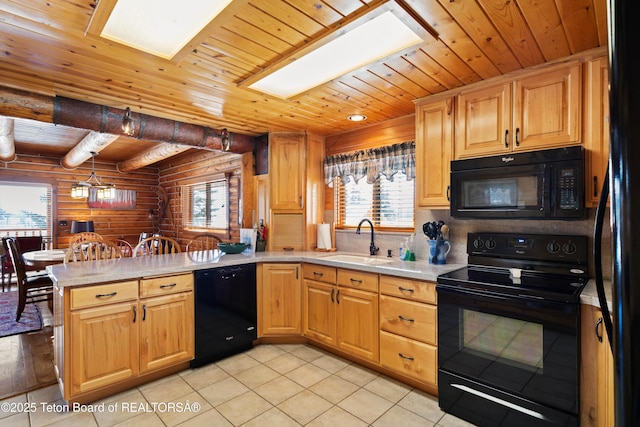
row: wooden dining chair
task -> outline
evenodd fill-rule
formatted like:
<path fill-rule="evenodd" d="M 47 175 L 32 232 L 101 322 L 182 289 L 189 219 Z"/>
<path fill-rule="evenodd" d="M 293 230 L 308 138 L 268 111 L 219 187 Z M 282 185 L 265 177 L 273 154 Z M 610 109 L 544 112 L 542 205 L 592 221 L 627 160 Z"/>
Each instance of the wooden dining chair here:
<path fill-rule="evenodd" d="M 186 252 L 203 251 L 217 249 L 219 243 L 223 242 L 218 236 L 210 233 L 201 233 L 196 236 L 187 244 L 186 248 Z"/>
<path fill-rule="evenodd" d="M 112 241 L 96 239 L 98 240 L 90 240 L 79 242 L 70 247 L 65 254 L 64 263 L 77 262 L 95 261 L 122 258 L 123 256 L 121 249 Z"/>
<path fill-rule="evenodd" d="M 16 322 L 19 321 L 26 305 L 27 301 L 34 303 L 41 301 L 49 301 L 49 308 L 52 308 L 53 292 L 53 282 L 46 273 L 31 275 L 27 275 L 24 261 L 15 239 L 13 238 L 3 238 L 3 242 L 13 264 L 17 280 L 18 290 L 18 303 L 16 311 Z"/>
<path fill-rule="evenodd" d="M 104 240 L 102 236 L 100 234 L 93 232 L 80 232 L 82 233 L 77 233 L 73 235 L 72 239 L 70 241 L 69 247 L 70 247 L 77 243 L 85 241 L 94 240 Z"/>
<path fill-rule="evenodd" d="M 133 251 L 133 247 L 127 240 L 121 239 L 113 239 L 109 241 L 111 241 L 119 247 L 122 253 L 123 257 L 132 257 Z"/>
<path fill-rule="evenodd" d="M 40 236 L 22 236 L 18 237 L 13 237 L 19 252 L 21 254 L 25 252 L 32 251 L 41 250 L 43 245 L 43 238 Z M 2 291 L 5 292 L 5 275 L 8 275 L 8 286 L 10 290 L 12 276 L 15 270 L 10 256 L 5 247 L 5 253 L 0 260 L 1 264 L 2 284 Z M 35 271 L 35 268 L 25 265 L 25 271 Z"/>
<path fill-rule="evenodd" d="M 153 236 L 145 239 L 138 243 L 133 250 L 133 257 L 136 257 L 150 255 L 158 255 L 180 253 L 181 249 L 180 244 L 175 240 L 171 238 L 162 236 Z"/>

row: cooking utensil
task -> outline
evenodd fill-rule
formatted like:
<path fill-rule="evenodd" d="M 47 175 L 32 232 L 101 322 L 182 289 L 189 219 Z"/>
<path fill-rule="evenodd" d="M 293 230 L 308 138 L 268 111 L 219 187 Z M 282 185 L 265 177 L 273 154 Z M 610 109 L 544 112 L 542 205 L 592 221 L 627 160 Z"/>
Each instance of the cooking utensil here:
<path fill-rule="evenodd" d="M 425 235 L 426 235 L 432 240 L 436 239 L 437 235 L 437 224 L 434 222 L 428 222 L 424 224 L 423 225 L 423 231 Z"/>

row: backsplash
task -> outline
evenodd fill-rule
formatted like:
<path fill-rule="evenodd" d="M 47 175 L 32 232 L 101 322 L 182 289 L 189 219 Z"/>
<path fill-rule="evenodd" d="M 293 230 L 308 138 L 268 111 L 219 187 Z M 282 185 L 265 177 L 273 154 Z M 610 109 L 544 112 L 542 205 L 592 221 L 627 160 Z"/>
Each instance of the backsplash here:
<path fill-rule="evenodd" d="M 422 230 L 422 225 L 427 222 L 443 220 L 449 227 L 449 241 L 451 245 L 451 251 L 447 258 L 447 263 L 467 263 L 466 245 L 468 232 L 517 232 L 542 234 L 583 235 L 589 237 L 589 253 L 592 253 L 593 235 L 593 225 L 595 217 L 595 209 L 588 209 L 588 219 L 576 221 L 544 220 L 457 220 L 450 217 L 448 210 L 416 210 L 416 232 L 414 236 L 414 251 L 418 260 L 426 260 L 428 256 L 428 246 L 427 239 Z M 357 235 L 353 230 L 336 230 L 336 241 L 334 245 L 341 251 L 368 254 L 370 241 L 370 227 L 363 227 L 361 234 Z M 375 243 L 380 249 L 379 256 L 387 256 L 388 249 L 392 251 L 392 257 L 399 257 L 399 247 L 410 234 L 397 232 L 379 232 L 375 231 Z M 609 225 L 609 209 L 605 216 L 605 224 L 602 241 L 603 245 L 603 273 L 606 279 L 611 279 L 611 268 L 605 268 L 611 265 L 611 250 L 607 250 L 611 245 L 611 238 Z M 325 211 L 325 221 L 330 222 L 333 217 L 333 211 Z M 589 269 L 590 278 L 594 276 L 594 266 L 590 262 Z"/>

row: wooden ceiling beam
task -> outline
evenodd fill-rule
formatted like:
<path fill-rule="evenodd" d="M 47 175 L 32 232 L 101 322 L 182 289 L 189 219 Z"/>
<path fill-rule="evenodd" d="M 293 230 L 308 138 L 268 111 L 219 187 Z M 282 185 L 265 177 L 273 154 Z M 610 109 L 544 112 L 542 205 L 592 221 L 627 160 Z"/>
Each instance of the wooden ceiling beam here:
<path fill-rule="evenodd" d="M 14 119 L 5 117 L 0 117 L 0 160 L 9 162 L 15 160 L 16 156 L 15 148 L 14 135 Z"/>
<path fill-rule="evenodd" d="M 167 143 L 162 143 L 132 158 L 122 162 L 117 163 L 116 167 L 119 172 L 129 172 L 157 162 L 164 159 L 174 156 L 187 150 L 192 147 L 187 146 Z"/>
<path fill-rule="evenodd" d="M 114 141 L 118 139 L 118 136 L 110 134 L 95 132 L 91 132 L 65 155 L 61 160 L 61 166 L 67 169 L 74 169 L 76 168 L 86 161 L 91 158 L 93 152 L 99 152 Z"/>

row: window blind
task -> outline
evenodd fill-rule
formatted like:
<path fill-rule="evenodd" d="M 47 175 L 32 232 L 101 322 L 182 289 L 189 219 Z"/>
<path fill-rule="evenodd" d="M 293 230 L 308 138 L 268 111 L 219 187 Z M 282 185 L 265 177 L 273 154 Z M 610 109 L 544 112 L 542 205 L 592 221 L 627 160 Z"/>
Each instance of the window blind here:
<path fill-rule="evenodd" d="M 196 229 L 221 230 L 227 230 L 229 226 L 229 189 L 228 180 L 224 179 L 219 179 L 205 182 L 183 185 L 182 198 L 183 225 L 187 228 Z"/>

